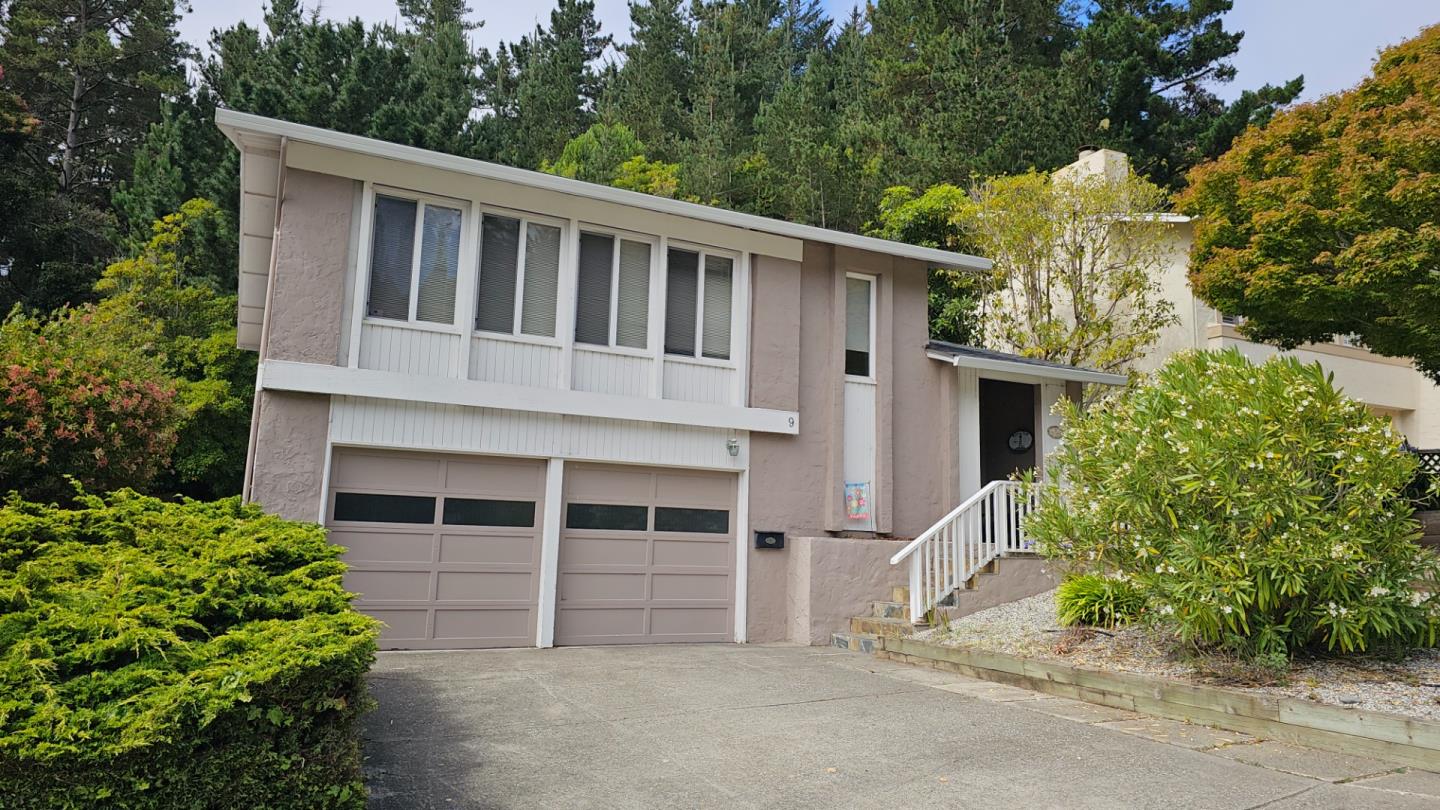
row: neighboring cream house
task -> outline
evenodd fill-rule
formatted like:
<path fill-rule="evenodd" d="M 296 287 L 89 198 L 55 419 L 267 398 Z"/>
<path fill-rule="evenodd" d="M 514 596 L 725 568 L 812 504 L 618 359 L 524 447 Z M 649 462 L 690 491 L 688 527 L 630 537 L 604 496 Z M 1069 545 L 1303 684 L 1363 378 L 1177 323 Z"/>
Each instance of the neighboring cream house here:
<path fill-rule="evenodd" d="M 756 217 L 223 110 L 216 123 L 241 152 L 239 343 L 260 355 L 244 496 L 283 516 L 325 523 L 345 553 L 357 607 L 385 621 L 384 648 L 439 648 L 682 641 L 826 641 L 843 621 L 902 581 L 923 575 L 931 602 L 963 583 L 984 549 L 1019 548 L 1019 504 L 1004 476 L 1041 463 L 1060 435 L 1049 406 L 1087 384 L 1117 384 L 1121 377 L 928 341 L 927 267 L 986 268 L 984 259 Z M 923 540 L 906 563 L 890 561 L 905 538 Z"/>
<path fill-rule="evenodd" d="M 1338 338 L 1334 343 L 1306 345 L 1288 353 L 1306 363 L 1319 361 L 1346 394 L 1364 402 L 1376 413 L 1387 416 L 1412 445 L 1423 448 L 1440 448 L 1440 388 L 1413 368 L 1411 361 L 1376 354 L 1350 341 Z M 1175 305 L 1178 323 L 1162 333 L 1156 347 L 1135 366 L 1142 371 L 1153 370 L 1178 351 L 1189 349 L 1221 349 L 1235 347 L 1256 362 L 1282 352 L 1273 346 L 1247 340 L 1238 332 L 1236 319 L 1224 316 L 1195 296 L 1188 282 L 1189 255 L 1193 237 L 1193 224 L 1188 216 L 1165 213 L 1159 216 L 1170 230 L 1171 255 L 1161 282 L 1166 295 Z M 1059 171 L 1090 175 L 1123 176 L 1128 170 L 1128 156 L 1110 149 L 1085 150 L 1077 161 Z"/>

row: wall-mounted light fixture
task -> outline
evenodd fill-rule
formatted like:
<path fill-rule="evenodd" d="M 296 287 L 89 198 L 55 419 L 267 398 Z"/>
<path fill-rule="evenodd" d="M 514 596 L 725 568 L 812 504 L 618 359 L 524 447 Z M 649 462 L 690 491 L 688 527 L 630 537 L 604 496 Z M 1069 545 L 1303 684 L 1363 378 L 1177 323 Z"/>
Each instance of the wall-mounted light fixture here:
<path fill-rule="evenodd" d="M 740 448 L 740 444 L 737 438 L 729 438 L 726 445 L 728 454 L 732 457 L 738 457 Z"/>

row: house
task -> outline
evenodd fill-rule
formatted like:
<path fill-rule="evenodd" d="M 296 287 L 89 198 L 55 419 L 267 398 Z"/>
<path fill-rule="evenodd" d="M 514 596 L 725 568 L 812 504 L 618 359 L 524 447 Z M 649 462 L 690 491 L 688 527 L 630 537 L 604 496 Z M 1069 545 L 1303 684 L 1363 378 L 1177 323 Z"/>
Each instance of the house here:
<path fill-rule="evenodd" d="M 1307 363 L 1317 362 L 1334 376 L 1336 384 L 1349 396 L 1366 403 L 1373 412 L 1390 418 L 1395 428 L 1415 447 L 1440 448 L 1440 387 L 1416 370 L 1410 360 L 1376 355 L 1349 337 L 1337 337 L 1332 343 L 1308 344 L 1288 352 L 1246 339 L 1238 329 L 1240 320 L 1209 307 L 1192 292 L 1188 280 L 1190 250 L 1194 225 L 1189 217 L 1177 214 L 1159 214 L 1168 231 L 1169 257 L 1161 281 L 1165 295 L 1173 303 L 1179 321 L 1162 332 L 1155 347 L 1133 367 L 1140 371 L 1154 371 L 1176 352 L 1188 349 L 1223 349 L 1233 347 L 1257 363 L 1282 352 Z M 1129 171 L 1127 155 L 1110 149 L 1086 150 L 1071 164 L 1058 171 L 1086 176 L 1119 177 Z"/>
<path fill-rule="evenodd" d="M 381 647 L 416 649 L 674 641 L 824 641 L 848 617 L 907 578 L 906 567 L 889 562 L 902 540 L 920 535 L 991 480 L 1040 463 L 1060 434 L 1048 407 L 1086 383 L 1115 384 L 1117 376 L 928 341 L 927 267 L 986 268 L 986 260 L 620 190 L 221 109 L 216 123 L 241 152 L 239 343 L 261 355 L 244 493 L 272 513 L 327 524 L 351 568 L 345 582 L 360 609 L 386 622 Z"/>

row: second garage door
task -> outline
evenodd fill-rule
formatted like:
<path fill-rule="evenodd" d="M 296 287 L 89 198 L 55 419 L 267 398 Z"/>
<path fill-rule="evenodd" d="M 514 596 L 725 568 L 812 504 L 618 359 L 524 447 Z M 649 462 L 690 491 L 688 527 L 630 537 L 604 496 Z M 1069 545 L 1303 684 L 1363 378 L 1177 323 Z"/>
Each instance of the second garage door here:
<path fill-rule="evenodd" d="M 558 593 L 555 633 L 556 644 L 595 644 L 724 641 L 733 639 L 734 611 L 736 477 L 732 474 L 574 464 L 566 466 L 558 570 Z"/>

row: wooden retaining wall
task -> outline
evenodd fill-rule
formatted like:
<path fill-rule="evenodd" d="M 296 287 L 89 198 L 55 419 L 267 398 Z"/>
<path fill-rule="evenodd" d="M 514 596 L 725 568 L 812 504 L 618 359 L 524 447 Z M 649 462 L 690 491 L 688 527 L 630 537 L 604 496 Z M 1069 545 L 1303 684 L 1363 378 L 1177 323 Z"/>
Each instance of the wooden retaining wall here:
<path fill-rule="evenodd" d="M 941 646 L 903 638 L 886 638 L 879 657 L 957 672 L 964 675 L 1155 716 L 1186 721 L 1320 749 L 1369 756 L 1423 769 L 1440 770 L 1440 724 L 1394 715 L 1331 706 L 1293 698 L 1277 698 L 1225 688 L 1187 684 L 1158 678 L 1072 667 L 1068 665 L 989 652 Z"/>

